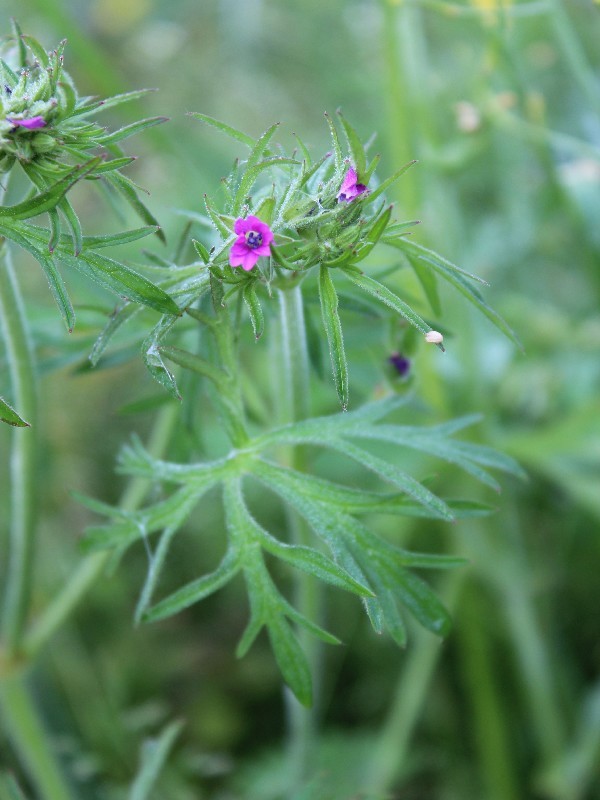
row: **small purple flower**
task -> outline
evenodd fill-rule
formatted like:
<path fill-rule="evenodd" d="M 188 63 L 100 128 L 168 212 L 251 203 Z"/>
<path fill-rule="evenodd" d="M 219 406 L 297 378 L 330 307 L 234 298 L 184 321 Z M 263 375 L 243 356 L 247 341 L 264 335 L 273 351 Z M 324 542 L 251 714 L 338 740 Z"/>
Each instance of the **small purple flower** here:
<path fill-rule="evenodd" d="M 241 266 L 246 271 L 251 270 L 261 256 L 271 256 L 270 244 L 275 236 L 267 224 L 251 215 L 244 219 L 239 217 L 235 222 L 234 230 L 238 237 L 230 249 L 229 262 L 232 267 Z"/>
<path fill-rule="evenodd" d="M 408 376 L 411 366 L 411 361 L 406 357 L 398 353 L 394 353 L 388 358 L 388 362 L 393 366 L 400 377 L 404 378 Z"/>
<path fill-rule="evenodd" d="M 366 185 L 357 182 L 358 178 L 356 170 L 351 166 L 346 173 L 337 197 L 338 202 L 350 202 L 358 196 L 369 191 Z"/>
<path fill-rule="evenodd" d="M 41 116 L 35 116 L 28 119 L 24 119 L 6 118 L 8 122 L 15 126 L 19 126 L 31 130 L 38 129 L 44 127 L 46 123 L 45 119 Z"/>

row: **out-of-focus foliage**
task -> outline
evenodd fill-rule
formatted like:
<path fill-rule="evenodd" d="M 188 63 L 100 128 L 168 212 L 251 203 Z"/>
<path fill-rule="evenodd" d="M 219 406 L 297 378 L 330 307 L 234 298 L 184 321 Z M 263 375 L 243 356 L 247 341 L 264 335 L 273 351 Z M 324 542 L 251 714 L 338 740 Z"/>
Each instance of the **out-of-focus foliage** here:
<path fill-rule="evenodd" d="M 144 166 L 139 175 L 171 240 L 182 226 L 176 209 L 201 207 L 202 194 L 230 170 L 235 147 L 182 115 L 188 109 L 200 110 L 258 134 L 266 121 L 281 119 L 325 147 L 322 112 L 341 106 L 363 138 L 378 130 L 372 151 L 381 153 L 391 172 L 413 157 L 421 162 L 404 176 L 396 195 L 404 217 L 424 220 L 413 241 L 435 248 L 492 283 L 486 296 L 518 332 L 526 351 L 523 355 L 487 322 L 465 312 L 463 300 L 444 288 L 439 297 L 448 353 L 421 353 L 413 380 L 421 402 L 414 421 L 481 411 L 480 439 L 518 458 L 530 474 L 528 485 L 508 485 L 499 499 L 484 488 L 479 500 L 501 507 L 494 517 L 461 521 L 451 533 L 433 521 L 388 519 L 378 524 L 400 544 L 469 557 L 470 566 L 437 584 L 454 617 L 454 631 L 441 647 L 431 634 L 416 632 L 406 653 L 370 633 L 355 611 L 331 598 L 337 633 L 348 645 L 327 655 L 323 732 L 313 784 L 300 797 L 349 799 L 363 787 L 374 793 L 395 790 L 397 797 L 598 800 L 600 755 L 598 573 L 600 554 L 600 314 L 600 196 L 599 7 L 588 0 L 505 2 L 494 12 L 490 3 L 231 0 L 205 3 L 30 1 L 23 8 L 4 0 L 3 7 L 40 39 L 68 37 L 69 69 L 81 73 L 84 92 L 99 94 L 155 85 L 143 115 L 166 114 L 173 120 L 136 141 Z M 71 625 L 57 636 L 37 677 L 44 709 L 69 767 L 80 781 L 82 797 L 95 797 L 101 783 L 110 797 L 120 797 L 133 779 L 140 742 L 175 716 L 187 720 L 160 779 L 158 796 L 173 798 L 279 798 L 286 787 L 279 680 L 264 642 L 239 663 L 230 657 L 246 619 L 237 585 L 167 623 L 131 630 L 132 592 L 144 579 L 147 563 L 142 550 L 128 555 L 114 577 L 97 585 Z M 87 512 L 66 493 L 71 488 L 115 503 L 124 486 L 111 470 L 116 448 L 132 425 L 145 437 L 150 407 L 162 402 L 166 420 L 175 401 L 160 399 L 141 367 L 118 367 L 132 347 L 124 327 L 120 348 L 94 372 L 82 361 L 112 300 L 81 309 L 77 330 L 69 340 L 46 303 L 40 277 L 32 271 L 26 282 L 40 361 L 46 372 L 42 535 L 37 594 L 40 606 L 81 558 L 75 538 L 88 521 Z M 348 320 L 346 346 L 358 392 L 385 380 L 387 356 L 398 349 L 404 331 L 392 325 L 383 335 L 369 317 L 341 307 Z M 218 539 L 209 535 L 225 524 L 216 501 L 203 507 L 203 536 L 175 544 L 166 584 L 174 586 L 219 561 Z M 181 428 L 173 457 L 185 457 L 198 439 L 217 452 L 221 442 L 208 414 L 205 426 Z M 463 496 L 463 477 L 452 467 L 436 466 L 437 478 L 452 496 Z M 258 416 L 270 389 L 257 379 L 251 387 Z M 257 348 L 250 357 L 256 377 L 270 354 Z M 86 217 L 104 231 L 98 209 L 86 195 Z M 76 277 L 69 284 L 81 306 L 90 296 Z M 329 388 L 324 381 L 318 402 L 330 409 Z M 318 466 L 325 478 L 331 463 L 324 454 Z M 263 509 L 268 521 L 276 522 L 279 508 Z M 0 429 L 0 448 L 5 451 L 9 431 Z M 130 123 L 126 109 L 110 123 Z M 2 741 L 2 758 L 11 766 L 11 753 Z M 413 293 L 426 291 L 415 276 Z"/>

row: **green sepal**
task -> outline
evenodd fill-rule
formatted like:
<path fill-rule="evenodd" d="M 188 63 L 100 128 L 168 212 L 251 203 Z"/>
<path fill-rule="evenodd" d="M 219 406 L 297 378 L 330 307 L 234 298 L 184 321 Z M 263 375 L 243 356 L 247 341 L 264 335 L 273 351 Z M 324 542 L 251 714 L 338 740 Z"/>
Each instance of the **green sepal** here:
<path fill-rule="evenodd" d="M 347 142 L 358 177 L 358 181 L 362 182 L 366 171 L 366 159 L 364 147 L 356 131 L 338 109 L 337 113 L 343 127 Z"/>

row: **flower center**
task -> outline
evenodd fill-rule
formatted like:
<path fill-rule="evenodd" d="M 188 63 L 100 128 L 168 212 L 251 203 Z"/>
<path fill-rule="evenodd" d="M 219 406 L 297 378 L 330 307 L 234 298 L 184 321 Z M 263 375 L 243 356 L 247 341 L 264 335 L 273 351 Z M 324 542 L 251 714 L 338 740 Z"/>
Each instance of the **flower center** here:
<path fill-rule="evenodd" d="M 263 238 L 262 233 L 251 230 L 245 234 L 246 243 L 250 248 L 254 249 L 260 247 L 262 244 Z"/>

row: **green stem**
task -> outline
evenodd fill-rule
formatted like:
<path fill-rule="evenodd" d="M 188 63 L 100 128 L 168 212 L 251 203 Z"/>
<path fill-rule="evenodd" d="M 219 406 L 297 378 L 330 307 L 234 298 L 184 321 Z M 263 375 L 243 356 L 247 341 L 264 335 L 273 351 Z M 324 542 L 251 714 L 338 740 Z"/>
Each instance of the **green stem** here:
<path fill-rule="evenodd" d="M 290 289 L 278 291 L 281 328 L 281 351 L 283 396 L 282 415 L 286 422 L 298 421 L 310 415 L 310 376 L 308 352 L 301 287 L 297 285 Z"/>
<path fill-rule="evenodd" d="M 301 286 L 297 285 L 289 289 L 278 291 L 280 318 L 280 363 L 277 378 L 281 385 L 281 414 L 283 422 L 292 422 L 308 417 L 310 413 L 310 374 Z M 290 792 L 297 790 L 311 777 L 314 762 L 320 682 L 319 678 L 321 649 L 318 642 L 307 631 L 299 630 L 298 637 L 308 661 L 314 681 L 314 704 L 311 710 L 301 705 L 288 689 L 285 696 L 288 721 L 288 736 L 289 780 Z M 299 611 L 308 618 L 319 621 L 321 602 L 320 589 L 313 577 L 296 570 L 295 577 L 296 605 Z M 290 535 L 295 544 L 307 545 L 308 536 L 306 525 L 295 515 L 289 514 Z M 294 469 L 302 469 L 304 460 L 302 448 L 294 448 L 286 459 Z"/>
<path fill-rule="evenodd" d="M 30 428 L 18 428 L 13 431 L 10 466 L 11 483 L 10 506 L 10 526 L 4 609 L 2 623 L 3 644 L 7 657 L 11 658 L 17 655 L 20 646 L 30 598 L 32 569 L 32 552 L 36 513 L 36 496 L 37 394 L 36 377 L 33 353 L 21 295 L 12 264 L 7 242 L 1 244 L 0 275 L 0 315 L 12 386 L 14 406 L 18 413 L 30 424 Z"/>

